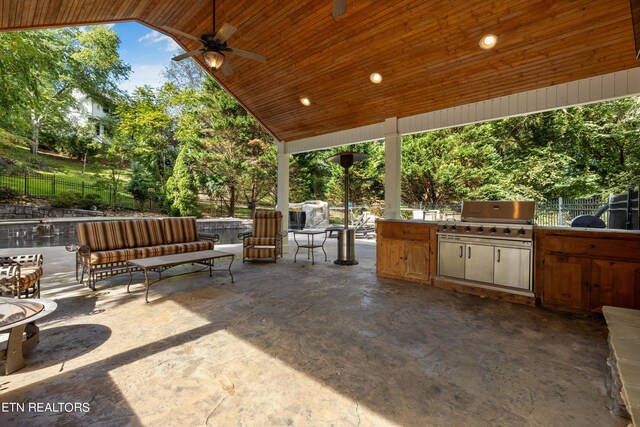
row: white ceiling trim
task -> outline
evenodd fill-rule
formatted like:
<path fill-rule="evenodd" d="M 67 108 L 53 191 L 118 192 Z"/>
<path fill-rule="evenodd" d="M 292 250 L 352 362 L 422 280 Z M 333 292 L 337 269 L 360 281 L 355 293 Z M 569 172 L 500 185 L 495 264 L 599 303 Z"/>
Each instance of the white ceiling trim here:
<path fill-rule="evenodd" d="M 412 134 L 525 115 L 608 100 L 640 94 L 640 67 L 617 72 L 496 98 L 402 118 L 398 118 L 398 132 L 402 135 Z M 290 154 L 320 150 L 363 142 L 384 139 L 385 130 L 384 123 L 370 125 L 284 143 L 285 153 Z"/>

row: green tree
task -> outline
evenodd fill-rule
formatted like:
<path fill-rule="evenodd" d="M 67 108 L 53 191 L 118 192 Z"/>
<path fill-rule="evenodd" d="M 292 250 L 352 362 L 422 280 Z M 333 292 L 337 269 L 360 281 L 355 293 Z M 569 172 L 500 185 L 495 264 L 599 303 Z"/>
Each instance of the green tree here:
<path fill-rule="evenodd" d="M 272 138 L 229 94 L 224 91 L 216 81 L 209 77 L 205 81 L 201 99 L 202 110 L 199 117 L 203 125 L 203 134 L 202 143 L 206 154 L 202 163 L 206 165 L 202 175 L 215 175 L 221 177 L 227 188 L 226 205 L 229 217 L 233 215 L 239 198 L 244 197 L 247 203 L 255 208 L 256 204 L 269 196 L 273 199 L 276 186 L 276 153 Z"/>
<path fill-rule="evenodd" d="M 187 144 L 180 149 L 174 168 L 172 176 L 168 180 L 165 189 L 165 209 L 169 214 L 177 216 L 202 216 L 198 206 L 199 175 L 197 171 L 198 167 L 198 162 L 197 157 L 193 155 L 192 150 Z"/>
<path fill-rule="evenodd" d="M 291 155 L 290 160 L 290 200 L 293 202 L 301 202 L 307 200 L 322 200 L 326 199 L 328 190 L 328 182 L 331 176 L 331 169 L 326 160 L 327 153 L 319 151 L 314 151 Z"/>
<path fill-rule="evenodd" d="M 405 203 L 413 205 L 424 204 L 429 205 L 451 203 L 470 198 L 487 199 L 501 198 L 504 194 L 498 185 L 502 177 L 497 168 L 500 160 L 495 148 L 490 126 L 485 125 L 443 130 L 403 137 L 402 157 L 402 199 Z"/>
<path fill-rule="evenodd" d="M 37 154 L 41 131 L 48 125 L 55 128 L 55 122 L 66 128 L 65 118 L 76 103 L 71 91 L 78 89 L 107 107 L 119 94 L 117 82 L 128 77 L 131 68 L 120 59 L 117 51 L 120 42 L 116 32 L 105 26 L 83 27 L 0 34 L 0 42 L 3 46 L 3 51 L 0 55 L 0 89 L 3 111 L 0 115 L 0 123 L 11 131 L 30 137 L 32 153 Z"/>
<path fill-rule="evenodd" d="M 139 164 L 146 169 L 157 182 L 162 186 L 170 174 L 170 170 L 174 162 L 178 143 L 174 135 L 175 128 L 174 117 L 170 114 L 171 98 L 174 94 L 174 89 L 172 85 L 166 85 L 156 90 L 148 86 L 137 87 L 129 100 L 121 103 L 115 111 L 119 123 L 116 132 L 115 137 L 128 153 L 129 159 Z"/>

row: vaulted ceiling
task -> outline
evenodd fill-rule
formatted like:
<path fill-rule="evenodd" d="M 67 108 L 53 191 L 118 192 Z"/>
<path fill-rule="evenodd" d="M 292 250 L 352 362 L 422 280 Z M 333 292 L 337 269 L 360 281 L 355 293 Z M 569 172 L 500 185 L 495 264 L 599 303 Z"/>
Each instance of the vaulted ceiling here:
<path fill-rule="evenodd" d="M 281 141 L 290 141 L 384 121 L 388 117 L 403 117 L 637 67 L 629 0 L 347 0 L 347 14 L 337 18 L 332 17 L 332 0 L 287 1 L 265 0 L 217 0 L 217 27 L 227 21 L 238 29 L 229 41 L 230 46 L 266 55 L 267 62 L 262 64 L 235 56 L 229 58 L 235 73 L 229 77 L 216 73 L 215 77 Z M 211 31 L 211 0 L 0 0 L 0 31 L 135 20 L 156 29 L 166 25 L 195 36 Z M 491 33 L 499 38 L 495 48 L 485 51 L 478 46 L 481 36 Z M 201 47 L 198 42 L 177 36 L 176 40 L 189 51 Z M 375 71 L 384 77 L 381 84 L 372 84 L 369 77 Z M 299 101 L 301 96 L 309 97 L 312 105 L 305 107 Z"/>

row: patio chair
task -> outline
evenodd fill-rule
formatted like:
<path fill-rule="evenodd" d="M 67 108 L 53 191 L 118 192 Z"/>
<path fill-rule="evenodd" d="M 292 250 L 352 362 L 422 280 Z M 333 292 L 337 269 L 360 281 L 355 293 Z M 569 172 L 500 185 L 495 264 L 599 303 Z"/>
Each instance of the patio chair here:
<path fill-rule="evenodd" d="M 252 231 L 238 234 L 238 238 L 243 239 L 243 263 L 247 260 L 269 259 L 276 263 L 278 254 L 282 258 L 282 239 L 285 235 L 282 229 L 282 213 L 279 211 L 256 211 L 253 216 L 253 227 Z"/>
<path fill-rule="evenodd" d="M 24 255 L 5 257 L 0 257 L 0 295 L 6 296 L 32 298 L 40 298 L 40 282 L 43 272 L 42 266 L 43 259 L 41 254 Z"/>

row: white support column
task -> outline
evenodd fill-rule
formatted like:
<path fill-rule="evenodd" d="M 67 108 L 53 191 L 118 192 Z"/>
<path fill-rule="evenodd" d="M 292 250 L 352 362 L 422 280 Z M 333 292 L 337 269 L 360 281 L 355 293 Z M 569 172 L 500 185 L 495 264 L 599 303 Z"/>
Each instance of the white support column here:
<path fill-rule="evenodd" d="M 289 229 L 289 217 L 288 213 L 289 209 L 289 167 L 290 155 L 285 152 L 285 144 L 281 142 L 276 142 L 278 149 L 278 153 L 277 157 L 278 161 L 277 182 L 277 210 L 281 211 L 283 216 L 282 222 L 283 232 Z M 283 252 L 288 254 L 289 244 L 288 237 L 283 237 Z"/>
<path fill-rule="evenodd" d="M 396 117 L 385 119 L 385 210 L 384 215 L 385 219 L 401 219 L 401 212 L 400 210 L 401 202 L 401 136 L 398 132 L 398 121 Z"/>

